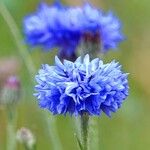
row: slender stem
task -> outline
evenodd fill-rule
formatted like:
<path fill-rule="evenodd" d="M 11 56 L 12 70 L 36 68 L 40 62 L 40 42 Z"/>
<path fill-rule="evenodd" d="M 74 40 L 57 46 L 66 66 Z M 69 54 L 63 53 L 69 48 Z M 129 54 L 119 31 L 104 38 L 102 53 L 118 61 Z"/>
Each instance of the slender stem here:
<path fill-rule="evenodd" d="M 10 109 L 9 107 L 7 110 L 8 121 L 7 126 L 7 150 L 16 150 L 16 132 L 15 134 L 16 123 L 17 117 L 15 109 L 13 108 Z"/>
<path fill-rule="evenodd" d="M 89 115 L 88 114 L 84 112 L 81 116 L 81 132 L 82 136 L 81 134 L 82 138 L 82 146 L 83 150 L 88 150 L 88 133 L 89 119 Z"/>
<path fill-rule="evenodd" d="M 10 13 L 5 5 L 1 2 L 0 3 L 0 13 L 4 19 L 8 26 L 13 37 L 15 43 L 18 49 L 18 51 L 24 62 L 29 72 L 31 79 L 32 84 L 34 84 L 33 77 L 35 75 L 36 69 L 29 52 L 28 51 L 28 50 L 26 46 L 22 44 L 22 35 L 21 35 L 16 23 Z M 43 114 L 43 117 L 47 119 L 47 126 L 49 129 L 49 126 L 53 128 L 53 133 L 52 133 L 50 129 L 49 131 L 49 135 L 53 138 L 52 139 L 52 143 L 54 147 L 60 147 L 56 150 L 61 150 L 61 143 L 59 142 L 58 143 L 53 140 L 53 139 L 57 139 L 58 142 L 59 140 L 59 135 L 58 137 L 57 129 L 55 127 L 56 125 L 54 120 L 56 119 L 54 118 L 53 117 L 53 122 L 52 124 L 50 120 L 49 122 L 49 119 L 46 114 Z M 52 137 L 52 134 L 55 135 Z"/>

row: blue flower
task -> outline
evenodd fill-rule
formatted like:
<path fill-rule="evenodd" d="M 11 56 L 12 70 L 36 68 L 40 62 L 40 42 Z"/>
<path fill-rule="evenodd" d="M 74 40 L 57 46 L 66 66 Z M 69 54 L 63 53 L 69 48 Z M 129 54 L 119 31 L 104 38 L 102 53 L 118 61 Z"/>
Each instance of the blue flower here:
<path fill-rule="evenodd" d="M 75 53 L 77 48 L 85 39 L 92 40 L 92 42 L 96 42 L 101 45 L 102 52 L 106 52 L 110 49 L 117 48 L 119 42 L 123 41 L 123 37 L 121 31 L 120 32 L 121 26 L 120 21 L 110 12 L 105 14 L 103 11 L 96 8 L 87 3 L 82 7 L 66 7 L 62 5 L 57 3 L 51 6 L 47 5 L 43 3 L 39 5 L 39 6 L 36 12 L 25 17 L 23 25 L 24 25 L 24 31 L 26 40 L 29 45 L 34 46 L 41 46 L 43 49 L 48 50 L 55 48 L 59 48 L 59 53 L 67 55 L 65 56 L 70 56 Z"/>
<path fill-rule="evenodd" d="M 107 64 L 103 64 L 102 60 L 97 58 L 91 61 L 89 59 L 89 55 L 86 55 L 83 60 L 83 62 L 81 57 L 77 58 L 77 59 L 74 63 L 65 59 L 63 63 L 55 56 L 55 66 L 43 65 L 39 72 L 35 78 L 38 84 L 35 86 L 36 94 L 34 94 L 37 98 L 39 102 L 40 107 L 47 109 L 54 114 L 62 114 L 66 115 L 67 113 L 71 115 L 80 115 L 84 112 L 86 112 L 90 115 L 100 115 L 102 111 L 107 115 L 111 117 L 111 112 L 115 112 L 121 107 L 122 103 L 128 95 L 128 82 L 127 78 L 128 74 L 121 71 L 121 66 L 117 62 L 113 61 Z"/>
<path fill-rule="evenodd" d="M 30 15 L 25 17 L 23 22 L 26 41 L 29 45 L 33 46 L 41 46 L 45 51 L 50 50 L 54 48 L 59 48 L 59 52 L 62 53 L 66 53 L 67 56 L 71 56 L 79 42 L 79 33 L 78 31 L 71 28 L 71 24 L 67 17 L 66 12 L 67 8 L 57 3 L 51 6 L 50 7 L 43 3 L 41 3 L 38 8 L 36 12 Z"/>

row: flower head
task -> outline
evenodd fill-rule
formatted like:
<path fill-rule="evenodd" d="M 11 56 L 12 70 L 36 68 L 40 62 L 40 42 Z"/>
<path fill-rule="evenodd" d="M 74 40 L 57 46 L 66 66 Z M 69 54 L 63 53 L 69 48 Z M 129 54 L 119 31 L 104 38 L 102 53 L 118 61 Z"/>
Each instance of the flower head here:
<path fill-rule="evenodd" d="M 80 56 L 74 63 L 70 61 L 64 60 L 64 64 L 55 56 L 55 66 L 43 65 L 39 72 L 36 76 L 36 80 L 38 84 L 36 85 L 35 89 L 37 93 L 35 95 L 39 101 L 40 107 L 47 109 L 54 114 L 64 114 L 64 115 L 68 113 L 72 115 L 79 115 L 86 111 L 90 115 L 100 115 L 102 111 L 109 116 L 111 115 L 111 112 L 116 112 L 120 108 L 122 103 L 128 95 L 128 85 L 127 74 L 121 71 L 121 67 L 117 62 L 113 61 L 107 64 L 103 64 L 102 60 L 97 58 L 91 61 L 89 59 L 89 55 L 86 55 L 83 60 Z"/>
<path fill-rule="evenodd" d="M 66 7 L 57 3 L 51 6 L 47 5 L 43 3 L 39 5 L 39 6 L 36 12 L 24 18 L 24 31 L 26 38 L 27 43 L 33 46 L 40 46 L 47 50 L 58 47 L 60 54 L 68 56 L 72 56 L 75 52 L 76 48 L 84 41 L 92 42 L 96 42 L 101 45 L 102 52 L 106 52 L 110 49 L 117 48 L 118 43 L 122 41 L 123 37 L 120 30 L 121 28 L 120 21 L 114 16 L 112 12 L 106 13 L 94 7 L 87 3 L 82 7 Z"/>
<path fill-rule="evenodd" d="M 24 32 L 26 36 L 26 40 L 30 45 L 35 46 L 40 46 L 47 50 L 54 48 L 59 48 L 60 53 L 66 53 L 66 55 L 71 56 L 79 42 L 79 32 L 71 27 L 71 23 L 66 13 L 67 8 L 62 6 L 57 3 L 51 6 L 47 6 L 45 3 L 40 4 L 36 12 L 24 18 Z"/>

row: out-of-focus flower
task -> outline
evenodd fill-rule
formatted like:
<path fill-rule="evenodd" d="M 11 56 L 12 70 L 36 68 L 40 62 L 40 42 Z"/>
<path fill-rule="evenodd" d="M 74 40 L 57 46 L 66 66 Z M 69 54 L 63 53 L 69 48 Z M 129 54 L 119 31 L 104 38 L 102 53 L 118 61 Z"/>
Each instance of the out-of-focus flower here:
<path fill-rule="evenodd" d="M 116 112 L 120 108 L 122 103 L 128 95 L 128 88 L 129 90 L 127 76 L 129 74 L 121 72 L 121 66 L 117 62 L 113 61 L 107 64 L 103 64 L 103 62 L 97 58 L 90 62 L 89 55 L 86 55 L 83 60 L 80 56 L 74 63 L 70 61 L 64 60 L 63 65 L 57 56 L 55 59 L 55 66 L 43 65 L 38 74 L 35 78 L 38 83 L 35 87 L 36 93 L 35 95 L 39 101 L 40 107 L 47 109 L 54 114 L 64 114 L 64 115 L 68 113 L 72 115 L 81 115 L 84 111 L 90 115 L 100 115 L 102 110 L 106 115 L 111 116 L 111 112 Z"/>
<path fill-rule="evenodd" d="M 9 105 L 11 106 L 17 103 L 20 97 L 20 89 L 21 91 L 20 87 L 21 88 L 20 84 L 20 80 L 15 76 L 11 76 L 6 80 L 5 84 L 4 84 L 2 89 L 1 92 L 0 104 L 5 105 Z"/>
<path fill-rule="evenodd" d="M 106 52 L 110 49 L 117 48 L 118 43 L 124 39 L 120 30 L 121 28 L 120 21 L 114 16 L 112 12 L 104 13 L 103 11 L 96 8 L 87 3 L 82 7 L 66 7 L 58 3 L 51 6 L 46 6 L 48 5 L 41 3 L 36 12 L 24 18 L 24 32 L 26 37 L 26 41 L 32 46 L 40 46 L 47 50 L 57 47 L 59 48 L 59 52 L 61 56 L 65 55 L 68 58 L 75 54 L 76 48 L 83 42 L 91 42 L 96 43 L 101 45 L 102 52 Z"/>
<path fill-rule="evenodd" d="M 25 146 L 29 149 L 33 149 L 34 145 L 35 147 L 36 140 L 34 136 L 30 130 L 27 128 L 23 127 L 17 131 L 16 137 L 17 139 L 20 143 L 25 144 Z"/>
<path fill-rule="evenodd" d="M 65 53 L 65 55 L 71 57 L 74 52 L 75 49 L 78 44 L 79 40 L 79 31 L 74 29 L 72 25 L 72 29 L 71 27 L 71 23 L 67 15 L 67 8 L 66 8 L 61 5 L 57 3 L 51 6 L 47 6 L 46 4 L 42 3 L 41 3 L 38 8 L 36 12 L 24 18 L 24 32 L 26 36 L 26 40 L 30 45 L 35 46 L 40 46 L 44 48 L 44 50 L 49 50 L 53 48 L 57 48 L 58 46 L 60 54 Z"/>

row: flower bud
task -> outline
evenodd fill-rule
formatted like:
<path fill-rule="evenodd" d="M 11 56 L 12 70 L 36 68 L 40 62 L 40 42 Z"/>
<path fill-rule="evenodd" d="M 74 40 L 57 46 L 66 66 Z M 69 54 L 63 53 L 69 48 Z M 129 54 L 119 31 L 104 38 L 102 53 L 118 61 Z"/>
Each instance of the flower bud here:
<path fill-rule="evenodd" d="M 3 105 L 13 105 L 17 103 L 20 97 L 20 80 L 15 76 L 10 76 L 6 81 L 3 86 L 1 93 L 1 98 L 0 103 Z"/>
<path fill-rule="evenodd" d="M 23 144 L 29 149 L 33 149 L 34 145 L 35 147 L 36 140 L 34 136 L 30 130 L 27 128 L 23 127 L 17 131 L 16 137 L 19 142 Z"/>

